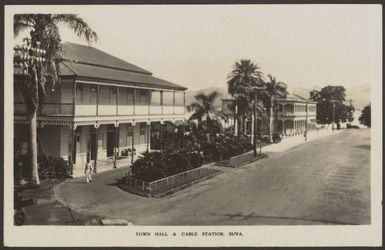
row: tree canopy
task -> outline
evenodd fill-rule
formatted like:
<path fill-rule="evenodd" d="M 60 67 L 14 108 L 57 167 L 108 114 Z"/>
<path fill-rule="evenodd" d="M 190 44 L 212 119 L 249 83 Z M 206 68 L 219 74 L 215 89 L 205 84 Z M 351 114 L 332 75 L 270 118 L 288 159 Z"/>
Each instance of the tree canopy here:
<path fill-rule="evenodd" d="M 243 60 L 238 61 L 234 64 L 233 69 L 228 76 L 228 82 L 227 80 L 228 87 L 228 91 L 231 95 L 236 96 L 241 95 L 246 97 L 250 93 L 249 88 L 263 84 L 263 74 L 260 70 L 259 66 L 250 60 L 248 58 L 247 60 L 243 59 Z"/>
<path fill-rule="evenodd" d="M 364 125 L 368 127 L 371 127 L 371 106 L 370 104 L 366 106 L 365 107 L 361 112 L 361 114 L 359 118 L 359 122 Z"/>
<path fill-rule="evenodd" d="M 317 122 L 324 124 L 329 124 L 333 122 L 333 102 L 334 104 L 334 120 L 337 125 L 341 122 L 353 121 L 354 117 L 353 118 L 354 107 L 350 105 L 345 105 L 344 103 L 346 95 L 345 92 L 345 88 L 342 86 L 334 86 L 330 85 L 321 89 L 320 91 L 316 90 L 312 90 L 310 93 L 310 100 L 317 102 Z"/>
<path fill-rule="evenodd" d="M 30 35 L 23 39 L 27 46 L 26 47 L 31 60 L 26 61 L 27 74 L 20 77 L 15 75 L 15 85 L 18 87 L 22 94 L 26 105 L 29 128 L 29 146 L 30 162 L 32 170 L 32 182 L 36 184 L 40 184 L 38 172 L 37 155 L 37 113 L 44 103 L 46 85 L 49 84 L 53 85 L 59 81 L 59 64 L 62 59 L 62 48 L 59 30 L 59 24 L 67 25 L 77 36 L 84 39 L 90 43 L 97 40 L 97 34 L 88 25 L 84 20 L 73 14 L 16 14 L 14 17 L 14 37 L 18 36 L 24 31 L 28 31 Z M 38 60 L 37 51 L 44 51 L 42 60 Z"/>
<path fill-rule="evenodd" d="M 83 19 L 74 14 L 16 14 L 14 17 L 14 37 L 18 36 L 24 31 L 29 31 L 30 37 L 26 37 L 30 42 L 30 46 L 35 47 L 39 47 L 45 51 L 45 61 L 30 66 L 36 70 L 31 70 L 31 73 L 23 84 L 18 85 L 22 91 L 27 107 L 32 112 L 44 103 L 45 90 L 46 84 L 53 85 L 59 81 L 59 65 L 63 53 L 60 34 L 59 31 L 59 24 L 63 24 L 67 26 L 79 37 L 90 43 L 98 40 L 97 35 Z M 37 85 L 38 89 L 38 95 L 35 95 Z M 38 84 L 33 82 L 37 80 Z"/>
<path fill-rule="evenodd" d="M 191 104 L 191 108 L 194 112 L 189 119 L 190 120 L 197 120 L 199 126 L 202 126 L 204 119 L 206 123 L 209 127 L 215 123 L 214 120 L 218 118 L 222 118 L 223 116 L 220 112 L 215 109 L 214 103 L 215 99 L 219 97 L 219 93 L 215 91 L 214 91 L 209 94 L 200 93 L 195 96 L 195 101 Z"/>

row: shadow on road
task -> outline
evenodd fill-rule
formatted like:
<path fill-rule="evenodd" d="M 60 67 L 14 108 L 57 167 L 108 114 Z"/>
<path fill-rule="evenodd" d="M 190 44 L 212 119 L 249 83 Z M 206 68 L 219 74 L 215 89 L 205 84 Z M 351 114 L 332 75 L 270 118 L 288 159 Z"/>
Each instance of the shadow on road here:
<path fill-rule="evenodd" d="M 371 145 L 364 144 L 362 145 L 351 146 L 351 147 L 363 149 L 370 150 L 371 149 Z"/>
<path fill-rule="evenodd" d="M 265 220 L 267 219 L 274 220 L 278 220 L 280 221 L 279 225 L 290 224 L 297 224 L 295 223 L 291 223 L 296 221 L 299 222 L 304 222 L 302 221 L 310 222 L 310 224 L 325 224 L 346 225 L 354 225 L 356 224 L 333 221 L 302 218 L 289 217 L 279 216 L 269 216 L 257 215 L 253 212 L 248 214 L 243 214 L 239 212 L 235 214 L 214 214 L 217 215 L 221 215 L 227 217 L 227 218 L 232 220 L 236 219 L 249 220 L 256 220 L 261 219 Z M 282 220 L 288 221 L 288 220 L 293 222 L 282 222 Z"/>

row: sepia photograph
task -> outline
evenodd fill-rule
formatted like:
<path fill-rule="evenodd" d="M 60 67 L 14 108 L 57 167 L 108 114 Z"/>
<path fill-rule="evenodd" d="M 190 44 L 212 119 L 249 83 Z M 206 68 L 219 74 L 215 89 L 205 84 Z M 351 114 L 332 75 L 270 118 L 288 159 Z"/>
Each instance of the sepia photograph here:
<path fill-rule="evenodd" d="M 5 107 L 4 221 L 5 241 L 10 246 L 268 246 L 382 245 L 382 233 L 382 6 L 374 4 L 310 5 L 215 4 L 208 5 L 5 5 L 4 95 Z M 34 239 L 44 232 L 53 236 L 46 241 Z M 92 231 L 93 238 L 84 237 Z"/>

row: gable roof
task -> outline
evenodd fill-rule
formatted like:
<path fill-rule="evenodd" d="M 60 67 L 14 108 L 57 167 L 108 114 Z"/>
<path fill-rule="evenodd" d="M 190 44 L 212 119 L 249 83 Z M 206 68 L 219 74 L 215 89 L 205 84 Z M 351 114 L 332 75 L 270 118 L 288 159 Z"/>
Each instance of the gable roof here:
<path fill-rule="evenodd" d="M 73 43 L 67 42 L 63 44 L 63 51 L 64 49 L 63 57 L 64 61 L 60 64 L 60 76 L 75 76 L 79 78 L 89 78 L 95 80 L 101 80 L 116 81 L 122 84 L 133 85 L 131 84 L 142 85 L 148 87 L 163 88 L 177 90 L 186 90 L 187 88 L 177 84 L 164 80 L 152 76 L 152 73 L 135 65 L 92 47 Z"/>

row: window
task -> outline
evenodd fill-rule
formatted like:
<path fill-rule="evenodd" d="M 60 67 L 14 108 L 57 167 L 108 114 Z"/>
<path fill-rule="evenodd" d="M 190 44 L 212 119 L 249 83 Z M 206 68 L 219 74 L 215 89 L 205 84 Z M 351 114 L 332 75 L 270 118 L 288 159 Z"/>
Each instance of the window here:
<path fill-rule="evenodd" d="M 178 106 L 184 106 L 184 92 L 175 92 L 175 105 Z"/>
<path fill-rule="evenodd" d="M 82 95 L 83 87 L 81 85 L 77 85 L 76 88 L 76 102 L 77 104 L 81 104 L 82 102 Z"/>
<path fill-rule="evenodd" d="M 161 92 L 159 91 L 151 91 L 150 96 L 150 101 L 151 105 L 161 105 Z"/>
<path fill-rule="evenodd" d="M 127 88 L 119 88 L 119 96 L 118 101 L 119 105 L 132 105 L 133 103 L 133 89 Z"/>
<path fill-rule="evenodd" d="M 133 105 L 134 103 L 134 90 L 132 89 L 127 89 L 127 104 L 129 105 Z"/>
<path fill-rule="evenodd" d="M 140 104 L 142 105 L 146 105 L 147 103 L 146 98 L 147 100 L 146 94 L 148 94 L 144 91 L 140 91 Z"/>
<path fill-rule="evenodd" d="M 165 92 L 167 91 L 163 92 L 163 105 L 173 105 L 174 103 L 174 93 L 172 92 Z"/>
<path fill-rule="evenodd" d="M 127 90 L 126 88 L 119 88 L 118 100 L 118 104 L 121 105 L 128 105 L 128 101 Z"/>
<path fill-rule="evenodd" d="M 148 105 L 148 91 L 146 90 L 140 89 L 136 89 L 135 92 L 136 92 L 135 97 L 135 104 L 140 105 Z"/>
<path fill-rule="evenodd" d="M 130 125 L 128 125 L 127 128 L 127 137 L 132 137 L 133 135 L 133 127 Z"/>
<path fill-rule="evenodd" d="M 90 104 L 96 104 L 97 98 L 97 90 L 96 86 L 92 86 L 90 89 Z"/>
<path fill-rule="evenodd" d="M 126 137 L 126 141 L 125 139 L 126 145 L 127 146 L 132 146 L 132 145 L 133 129 L 131 125 L 127 125 L 127 126 L 126 129 L 127 127 L 126 133 L 127 131 Z"/>
<path fill-rule="evenodd" d="M 285 106 L 285 111 L 288 112 L 294 112 L 294 106 L 292 104 L 288 104 L 286 105 Z"/>
<path fill-rule="evenodd" d="M 146 123 L 141 123 L 140 126 L 140 135 L 145 135 L 146 129 Z"/>
<path fill-rule="evenodd" d="M 109 102 L 109 104 L 114 105 L 112 104 L 116 104 L 116 88 L 111 88 L 109 91 L 110 95 Z"/>

